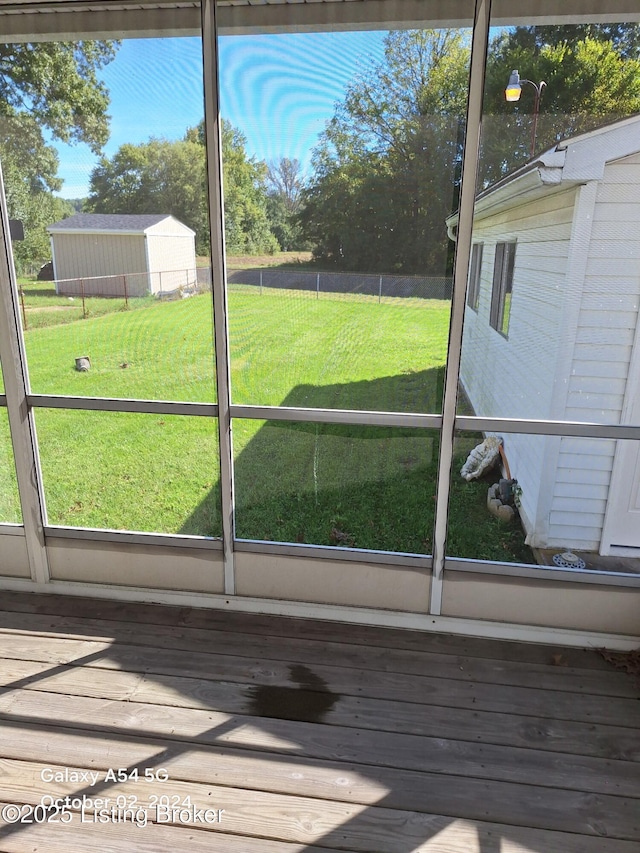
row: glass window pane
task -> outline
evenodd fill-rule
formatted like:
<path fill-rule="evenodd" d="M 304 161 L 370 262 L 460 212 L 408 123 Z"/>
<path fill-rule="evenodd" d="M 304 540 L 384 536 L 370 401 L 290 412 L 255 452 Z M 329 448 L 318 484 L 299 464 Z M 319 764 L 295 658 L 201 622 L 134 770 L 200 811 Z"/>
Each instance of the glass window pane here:
<path fill-rule="evenodd" d="M 452 556 L 503 562 L 516 562 L 563 567 L 575 563 L 576 568 L 640 573 L 640 442 L 505 433 L 501 436 L 502 454 L 495 436 L 484 437 L 477 433 L 458 433 L 455 446 L 447 552 Z M 466 463 L 468 474 L 480 473 L 468 481 L 459 473 Z M 483 473 L 480 459 L 495 460 Z"/>
<path fill-rule="evenodd" d="M 473 241 L 484 244 L 484 262 L 477 289 L 477 311 L 466 305 L 460 380 L 467 400 L 476 415 L 593 422 L 640 424 L 640 405 L 635 377 L 640 374 L 640 194 L 640 29 L 638 24 L 602 22 L 561 26 L 497 27 L 491 33 L 485 92 L 479 190 L 475 208 Z M 505 88 L 511 76 L 517 101 L 505 99 Z M 456 231 L 457 215 L 448 219 L 450 232 Z"/>
<path fill-rule="evenodd" d="M 3 166 L 10 213 L 24 219 L 25 240 L 14 244 L 31 389 L 36 393 L 214 402 L 215 396 L 207 191 L 203 124 L 202 39 L 170 37 L 87 43 L 42 42 L 32 46 L 13 46 L 18 70 L 24 47 L 65 69 L 55 90 L 46 87 L 38 108 L 40 127 L 25 111 L 2 119 Z M 78 358 L 89 369 L 78 370 Z"/>
<path fill-rule="evenodd" d="M 413 430 L 272 421 L 234 420 L 234 435 L 236 514 L 236 535 L 240 538 L 428 554 L 431 549 L 438 448 L 438 437 L 434 430 Z"/>
<path fill-rule="evenodd" d="M 22 523 L 22 518 L 17 486 L 11 439 L 6 409 L 0 407 L 0 522 L 11 523 Z"/>
<path fill-rule="evenodd" d="M 35 413 L 49 525 L 56 525 L 205 536 L 221 536 L 217 425 L 215 420 L 199 417 L 128 413 L 37 409 Z"/>
<path fill-rule="evenodd" d="M 221 38 L 221 108 L 224 119 L 223 150 L 233 403 L 419 412 L 439 412 L 449 324 L 453 252 L 444 221 L 457 204 L 467 96 L 470 29 L 428 29 L 424 29 L 360 32 L 327 32 Z"/>

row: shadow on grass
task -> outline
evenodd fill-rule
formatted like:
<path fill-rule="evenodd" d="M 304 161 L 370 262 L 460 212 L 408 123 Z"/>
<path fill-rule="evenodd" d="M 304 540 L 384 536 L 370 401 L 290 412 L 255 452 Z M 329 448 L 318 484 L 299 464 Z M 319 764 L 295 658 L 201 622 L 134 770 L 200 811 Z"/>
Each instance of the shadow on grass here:
<path fill-rule="evenodd" d="M 242 448 L 235 460 L 236 534 L 237 538 L 424 554 L 431 553 L 440 437 L 437 430 L 276 421 L 234 421 L 234 442 Z M 440 409 L 444 368 L 434 369 L 342 385 L 315 386 L 301 385 L 294 388 L 281 405 L 288 407 L 408 412 L 434 412 Z M 506 528 L 486 512 L 487 482 L 469 484 L 453 476 L 449 553 L 461 556 L 512 561 L 532 561 L 519 524 Z M 180 534 L 214 535 L 210 519 L 219 517 L 217 502 L 220 488 L 216 485 L 181 527 Z M 471 434 L 457 444 L 454 471 L 460 468 L 470 449 L 482 438 Z"/>

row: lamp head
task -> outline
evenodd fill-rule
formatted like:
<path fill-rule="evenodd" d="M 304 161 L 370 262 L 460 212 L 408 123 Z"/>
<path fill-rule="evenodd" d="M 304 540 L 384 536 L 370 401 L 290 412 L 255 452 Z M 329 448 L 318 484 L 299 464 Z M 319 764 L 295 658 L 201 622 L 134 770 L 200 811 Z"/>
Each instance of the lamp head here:
<path fill-rule="evenodd" d="M 505 95 L 507 102 L 514 102 L 520 100 L 521 90 L 519 71 L 513 70 L 510 76 L 509 81 L 505 90 Z"/>

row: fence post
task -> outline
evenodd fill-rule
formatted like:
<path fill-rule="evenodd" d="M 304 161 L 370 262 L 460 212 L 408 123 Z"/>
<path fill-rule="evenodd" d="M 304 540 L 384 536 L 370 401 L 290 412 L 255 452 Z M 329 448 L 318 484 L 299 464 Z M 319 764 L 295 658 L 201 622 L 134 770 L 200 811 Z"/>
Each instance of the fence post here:
<path fill-rule="evenodd" d="M 80 279 L 81 295 L 82 302 L 83 318 L 85 318 L 86 320 L 87 315 L 85 303 L 85 298 L 84 283 L 83 279 Z"/>
<path fill-rule="evenodd" d="M 317 299 L 319 299 L 320 285 L 320 273 L 317 273 L 317 286 L 316 291 L 317 295 Z"/>
<path fill-rule="evenodd" d="M 19 292 L 22 311 L 23 325 L 23 329 L 26 331 L 28 328 L 24 299 L 23 287 L 20 285 Z"/>
<path fill-rule="evenodd" d="M 124 294 L 125 308 L 127 311 L 129 306 L 128 303 L 127 279 L 127 278 L 126 274 L 124 274 L 123 277 Z"/>
<path fill-rule="evenodd" d="M 260 270 L 259 277 L 260 294 L 262 297 L 263 289 L 263 272 L 264 271 Z"/>
<path fill-rule="evenodd" d="M 159 270 L 159 298 L 161 302 L 163 298 L 162 280 L 163 272 Z"/>
<path fill-rule="evenodd" d="M 380 275 L 379 280 L 379 303 L 381 303 L 383 279 L 382 275 Z"/>

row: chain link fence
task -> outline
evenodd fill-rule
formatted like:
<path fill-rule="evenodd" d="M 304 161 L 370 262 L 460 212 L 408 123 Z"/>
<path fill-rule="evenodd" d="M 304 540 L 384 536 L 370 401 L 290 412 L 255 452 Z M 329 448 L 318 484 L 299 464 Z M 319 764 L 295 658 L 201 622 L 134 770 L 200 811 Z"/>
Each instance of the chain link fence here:
<path fill-rule="evenodd" d="M 30 327 L 54 324 L 54 317 L 47 318 L 49 312 L 56 312 L 55 324 L 110 313 L 122 309 L 146 307 L 158 301 L 172 301 L 210 291 L 210 270 L 201 271 L 194 268 L 190 269 L 76 278 L 34 283 L 19 287 L 19 293 L 23 327 L 27 331 Z M 53 283 L 55 292 L 50 289 Z"/>
<path fill-rule="evenodd" d="M 452 278 L 445 276 L 418 276 L 359 273 L 299 271 L 287 271 L 275 269 L 251 269 L 237 270 L 229 269 L 227 275 L 229 284 L 242 284 L 260 288 L 260 290 L 273 289 L 304 291 L 317 294 L 346 294 L 367 296 L 376 298 L 380 301 L 391 298 L 409 298 L 450 300 L 452 292 Z"/>
<path fill-rule="evenodd" d="M 70 297 L 87 297 L 120 298 L 126 301 L 130 298 L 140 298 L 151 296 L 158 298 L 178 298 L 198 291 L 198 278 L 196 269 L 121 274 L 105 276 L 63 279 L 54 281 L 57 294 Z"/>

